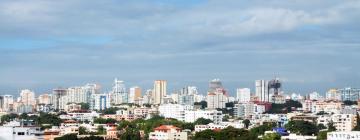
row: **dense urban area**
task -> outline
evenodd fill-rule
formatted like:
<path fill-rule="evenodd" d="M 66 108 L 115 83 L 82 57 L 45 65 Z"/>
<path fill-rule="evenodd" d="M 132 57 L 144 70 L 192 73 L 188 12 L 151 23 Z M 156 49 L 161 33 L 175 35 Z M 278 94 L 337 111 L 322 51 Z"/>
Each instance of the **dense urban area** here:
<path fill-rule="evenodd" d="M 325 96 L 315 92 L 303 95 L 293 93 L 289 94 L 282 90 L 282 84 L 280 79 L 266 80 L 255 80 L 255 93 L 248 88 L 236 88 L 236 97 L 232 97 L 219 79 L 210 80 L 206 96 L 200 94 L 195 86 L 186 86 L 176 92 L 167 93 L 167 80 L 155 80 L 153 89 L 143 90 L 137 86 L 127 89 L 123 81 L 115 79 L 111 93 L 101 93 L 100 85 L 94 84 L 65 88 L 59 88 L 53 89 L 51 94 L 40 94 L 36 96 L 35 92 L 27 89 L 22 90 L 17 98 L 12 95 L 0 95 L 1 115 L 1 132 L 0 139 L 27 140 L 31 139 L 60 140 L 100 140 L 105 139 L 138 140 L 142 139 L 157 140 L 211 140 L 229 139 L 250 140 L 299 140 L 316 139 L 320 140 L 331 139 L 360 139 L 360 121 L 358 111 L 358 105 L 360 89 L 352 88 L 339 88 L 329 89 Z"/>

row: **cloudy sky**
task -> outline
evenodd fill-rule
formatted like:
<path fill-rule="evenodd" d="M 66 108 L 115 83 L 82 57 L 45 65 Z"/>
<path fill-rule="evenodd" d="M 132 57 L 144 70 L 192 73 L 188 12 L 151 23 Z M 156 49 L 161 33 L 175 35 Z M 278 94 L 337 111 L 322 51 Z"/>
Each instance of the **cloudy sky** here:
<path fill-rule="evenodd" d="M 202 94 L 206 90 L 209 79 L 220 78 L 227 89 L 233 93 L 235 88 L 248 87 L 254 89 L 254 79 L 270 79 L 276 77 L 281 77 L 285 92 L 307 93 L 314 91 L 325 92 L 328 88 L 349 86 L 354 87 L 360 87 L 360 0 L 314 0 L 310 1 L 298 0 L 270 0 L 266 1 L 248 0 L 118 0 L 95 1 L 77 0 L 46 1 L 42 0 L 0 0 L 0 94 L 17 94 L 20 89 L 29 88 L 38 93 L 50 92 L 52 88 L 82 85 L 89 83 L 98 83 L 102 85 L 104 91 L 109 91 L 113 80 L 116 77 L 125 81 L 127 87 L 138 85 L 144 88 L 151 88 L 154 80 L 159 79 L 167 79 L 169 86 L 169 92 L 187 85 L 194 85 L 199 87 Z"/>

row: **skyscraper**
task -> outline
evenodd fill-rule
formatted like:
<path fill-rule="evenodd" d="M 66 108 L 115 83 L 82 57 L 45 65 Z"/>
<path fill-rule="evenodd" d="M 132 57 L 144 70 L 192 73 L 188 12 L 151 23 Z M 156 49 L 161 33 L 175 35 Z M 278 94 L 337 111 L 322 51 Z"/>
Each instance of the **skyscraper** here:
<path fill-rule="evenodd" d="M 209 92 L 215 92 L 217 88 L 223 88 L 222 83 L 220 80 L 221 79 L 214 79 L 210 81 L 209 84 Z"/>
<path fill-rule="evenodd" d="M 237 101 L 241 103 L 249 102 L 251 97 L 250 89 L 248 88 L 238 88 L 237 91 Z"/>
<path fill-rule="evenodd" d="M 2 111 L 6 112 L 14 110 L 13 109 L 13 104 L 14 100 L 12 95 L 1 95 L 0 98 L 0 106 L 2 110 Z"/>
<path fill-rule="evenodd" d="M 137 86 L 133 87 L 131 87 L 129 91 L 129 95 L 128 102 L 131 103 L 135 103 L 135 99 L 136 100 L 141 97 L 141 88 Z"/>
<path fill-rule="evenodd" d="M 61 109 L 61 103 L 60 101 L 62 97 L 66 96 L 67 92 L 67 89 L 59 88 L 55 89 L 53 89 L 53 92 L 51 98 L 51 104 L 53 104 L 55 109 Z"/>
<path fill-rule="evenodd" d="M 24 104 L 25 105 L 30 105 L 34 106 L 36 103 L 35 97 L 35 93 L 34 92 L 27 89 L 23 90 L 22 90 L 20 94 L 20 102 Z"/>
<path fill-rule="evenodd" d="M 126 88 L 124 82 L 125 81 L 118 80 L 117 77 L 114 81 L 113 91 L 111 93 L 111 103 L 116 104 L 120 104 L 129 102 L 128 101 L 128 93 L 126 92 Z"/>
<path fill-rule="evenodd" d="M 256 92 L 255 90 L 256 94 L 254 94 L 258 97 L 259 101 L 265 102 L 269 102 L 269 97 L 268 86 L 268 82 L 265 80 L 256 80 L 255 83 L 255 88 Z"/>
<path fill-rule="evenodd" d="M 153 104 L 160 104 L 164 101 L 162 101 L 163 97 L 167 95 L 167 81 L 165 80 L 156 80 L 154 83 L 153 95 L 152 96 L 153 100 Z"/>

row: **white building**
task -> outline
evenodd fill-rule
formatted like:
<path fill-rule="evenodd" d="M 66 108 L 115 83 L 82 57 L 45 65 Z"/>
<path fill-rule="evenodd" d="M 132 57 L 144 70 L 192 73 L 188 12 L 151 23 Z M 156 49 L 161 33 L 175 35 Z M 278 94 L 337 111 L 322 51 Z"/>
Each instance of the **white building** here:
<path fill-rule="evenodd" d="M 226 103 L 230 102 L 228 100 L 228 95 L 227 97 L 226 92 L 225 90 L 221 88 L 217 88 L 214 92 L 209 92 L 207 96 L 207 108 L 212 109 L 222 108 L 226 108 Z"/>
<path fill-rule="evenodd" d="M 137 86 L 133 87 L 132 86 L 129 90 L 129 94 L 128 103 L 135 103 L 135 101 L 141 97 L 141 88 Z"/>
<path fill-rule="evenodd" d="M 331 118 L 332 118 L 332 123 L 333 121 L 335 128 L 336 126 L 337 131 L 351 131 L 356 125 L 356 115 L 350 114 L 333 114 Z"/>
<path fill-rule="evenodd" d="M 172 118 L 182 121 L 186 120 L 185 119 L 185 111 L 188 110 L 192 110 L 193 108 L 192 106 L 176 104 L 161 104 L 158 109 L 159 113 L 159 115 L 164 117 L 167 118 Z"/>
<path fill-rule="evenodd" d="M 154 129 L 154 132 L 150 132 L 149 136 L 149 140 L 186 140 L 188 139 L 187 132 L 181 132 L 181 129 L 172 125 L 162 125 Z"/>
<path fill-rule="evenodd" d="M 110 99 L 108 94 L 93 94 L 91 98 L 90 107 L 93 110 L 103 110 L 107 108 L 110 108 L 111 107 L 110 103 Z"/>
<path fill-rule="evenodd" d="M 212 120 L 215 124 L 220 124 L 218 123 L 222 122 L 223 115 L 221 111 L 213 110 L 196 110 L 194 111 L 185 111 L 185 122 L 195 122 L 197 119 L 202 118 L 208 119 Z"/>
<path fill-rule="evenodd" d="M 30 105 L 34 106 L 36 103 L 35 97 L 35 93 L 34 92 L 27 89 L 23 90 L 22 90 L 20 94 L 20 102 L 24 104 L 25 105 Z"/>
<path fill-rule="evenodd" d="M 256 80 L 255 83 L 255 95 L 258 97 L 259 101 L 265 102 L 269 102 L 270 100 L 268 89 L 268 81 L 264 80 Z"/>
<path fill-rule="evenodd" d="M 114 104 L 117 104 L 128 103 L 129 97 L 127 91 L 126 93 L 126 88 L 124 82 L 125 81 L 118 80 L 117 78 L 114 80 L 114 84 L 113 89 L 111 93 L 111 100 L 110 102 Z"/>
<path fill-rule="evenodd" d="M 154 83 L 154 88 L 152 94 L 153 105 L 154 104 L 161 104 L 163 101 L 163 97 L 167 95 L 167 81 L 165 80 L 156 80 Z"/>
<path fill-rule="evenodd" d="M 14 99 L 12 95 L 3 95 L 1 96 L 0 97 L 0 107 L 3 112 L 5 112 L 12 111 L 14 108 L 13 109 Z"/>
<path fill-rule="evenodd" d="M 242 103 L 249 102 L 250 100 L 251 95 L 250 90 L 249 88 L 238 88 L 237 91 L 237 101 Z"/>
<path fill-rule="evenodd" d="M 360 138 L 360 131 L 345 131 L 343 132 L 328 132 L 327 135 L 327 140 L 359 140 Z"/>

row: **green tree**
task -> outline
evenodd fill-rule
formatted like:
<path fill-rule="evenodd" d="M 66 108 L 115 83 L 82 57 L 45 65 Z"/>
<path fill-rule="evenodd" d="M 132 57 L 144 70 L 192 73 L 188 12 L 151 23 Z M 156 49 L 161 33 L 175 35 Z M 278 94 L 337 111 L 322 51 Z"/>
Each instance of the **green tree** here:
<path fill-rule="evenodd" d="M 116 114 L 116 111 L 120 109 L 116 107 L 111 107 L 106 109 L 105 109 L 100 112 L 103 114 Z"/>
<path fill-rule="evenodd" d="M 248 129 L 248 128 L 250 124 L 250 120 L 246 119 L 241 122 L 244 123 L 246 129 Z"/>
<path fill-rule="evenodd" d="M 81 104 L 81 109 L 84 110 L 89 110 L 90 108 L 90 107 L 89 103 L 79 103 L 80 106 Z"/>
<path fill-rule="evenodd" d="M 195 140 L 208 140 L 215 139 L 217 135 L 216 132 L 212 131 L 214 130 L 206 129 L 208 130 L 201 131 L 196 133 L 194 137 L 192 138 Z"/>
<path fill-rule="evenodd" d="M 265 131 L 269 131 L 273 129 L 272 128 L 276 126 L 276 123 L 266 123 L 264 124 L 253 128 L 249 131 L 254 135 L 259 136 L 259 135 L 263 135 Z"/>
<path fill-rule="evenodd" d="M 105 140 L 103 137 L 91 135 L 91 136 L 88 137 L 78 138 L 78 140 Z"/>
<path fill-rule="evenodd" d="M 336 127 L 334 125 L 332 121 L 331 120 L 328 124 L 328 132 L 336 131 Z"/>
<path fill-rule="evenodd" d="M 207 102 L 206 101 L 203 101 L 199 102 L 195 102 L 194 105 L 200 105 L 201 107 L 201 109 L 205 109 L 207 106 Z"/>
<path fill-rule="evenodd" d="M 141 139 L 139 130 L 135 128 L 131 128 L 130 127 L 126 128 L 125 134 L 124 132 L 122 135 L 121 134 L 119 138 L 122 140 L 139 140 Z"/>
<path fill-rule="evenodd" d="M 88 132 L 86 128 L 82 126 L 80 126 L 79 129 L 79 135 L 84 135 L 88 134 Z"/>
<path fill-rule="evenodd" d="M 317 140 L 327 140 L 327 135 L 328 131 L 320 131 L 317 136 Z"/>
<path fill-rule="evenodd" d="M 281 138 L 281 136 L 279 134 L 275 133 L 269 133 L 265 135 L 264 135 L 262 139 L 263 140 L 280 140 Z"/>
<path fill-rule="evenodd" d="M 357 105 L 357 101 L 353 101 L 347 100 L 343 102 L 345 106 L 346 105 L 348 106 L 353 105 Z"/>
<path fill-rule="evenodd" d="M 15 120 L 13 119 L 20 117 L 16 114 L 13 113 L 9 114 L 8 114 L 1 116 L 1 123 L 10 122 L 11 120 Z"/>
<path fill-rule="evenodd" d="M 104 127 L 100 125 L 101 126 L 98 126 L 97 130 L 97 134 L 100 135 L 106 135 L 106 133 L 107 133 L 105 128 Z"/>
<path fill-rule="evenodd" d="M 54 140 L 78 140 L 77 135 L 78 134 L 68 134 L 64 135 L 65 136 L 55 138 Z"/>
<path fill-rule="evenodd" d="M 206 125 L 213 122 L 212 120 L 203 118 L 199 118 L 193 123 L 196 125 Z"/>
<path fill-rule="evenodd" d="M 317 135 L 318 131 L 319 131 L 316 125 L 313 123 L 306 121 L 300 120 L 298 121 L 289 121 L 285 126 L 285 128 L 291 132 L 296 133 L 303 135 L 313 135 L 313 134 Z"/>
<path fill-rule="evenodd" d="M 318 124 L 317 128 L 318 126 L 318 130 L 321 130 L 326 129 L 326 126 L 322 124 Z"/>

